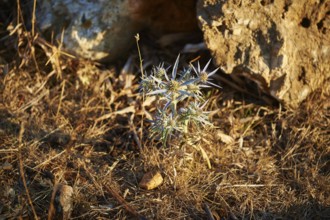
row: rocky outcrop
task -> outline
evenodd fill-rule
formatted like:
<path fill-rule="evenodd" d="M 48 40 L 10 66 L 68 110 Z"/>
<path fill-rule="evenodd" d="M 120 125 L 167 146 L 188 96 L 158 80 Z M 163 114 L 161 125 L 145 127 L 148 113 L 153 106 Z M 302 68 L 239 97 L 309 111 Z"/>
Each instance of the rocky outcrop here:
<path fill-rule="evenodd" d="M 196 15 L 196 0 L 187 0 L 183 1 L 169 0 L 86 0 L 37 0 L 38 9 L 36 14 L 38 26 L 42 33 L 53 32 L 57 41 L 62 41 L 64 49 L 80 57 L 98 61 L 112 61 L 126 54 L 128 50 L 135 42 L 134 36 L 145 27 L 157 34 L 176 32 L 186 32 L 193 31 L 198 29 Z"/>
<path fill-rule="evenodd" d="M 62 38 L 65 49 L 81 57 L 99 61 L 110 61 L 122 56 L 126 53 L 134 42 L 134 35 L 142 29 L 146 28 L 158 33 L 183 32 L 196 30 L 196 1 L 198 22 L 203 32 L 206 44 L 213 54 L 217 63 L 226 73 L 243 75 L 255 81 L 265 91 L 289 107 L 297 107 L 302 100 L 315 89 L 319 88 L 326 79 L 330 77 L 330 1 L 318 0 L 304 0 L 300 1 L 284 0 L 231 0 L 225 1 L 219 0 L 188 0 L 184 1 L 164 0 L 114 0 L 110 1 L 102 0 L 39 0 L 37 14 L 38 27 L 44 33 L 48 31 L 53 32 L 59 42 Z"/>
<path fill-rule="evenodd" d="M 36 15 L 39 29 L 44 33 L 48 31 L 54 33 L 57 40 L 62 41 L 65 49 L 81 57 L 99 61 L 106 60 L 113 60 L 123 55 L 134 42 L 134 35 L 141 29 L 141 24 L 132 20 L 130 15 L 132 6 L 130 0 L 96 0 L 92 1 L 86 0 L 40 0 L 38 3 L 38 9 Z M 62 30 L 63 32 L 63 40 L 62 37 Z"/>
<path fill-rule="evenodd" d="M 213 54 L 217 63 L 226 73 L 237 74 L 242 74 L 255 81 L 263 90 L 290 107 L 297 107 L 302 100 L 315 89 L 319 88 L 326 79 L 330 77 L 330 1 L 306 0 L 297 1 L 285 0 L 246 0 L 242 1 L 232 0 L 225 1 L 219 0 L 198 0 L 197 13 L 200 26 L 204 34 L 205 42 Z"/>

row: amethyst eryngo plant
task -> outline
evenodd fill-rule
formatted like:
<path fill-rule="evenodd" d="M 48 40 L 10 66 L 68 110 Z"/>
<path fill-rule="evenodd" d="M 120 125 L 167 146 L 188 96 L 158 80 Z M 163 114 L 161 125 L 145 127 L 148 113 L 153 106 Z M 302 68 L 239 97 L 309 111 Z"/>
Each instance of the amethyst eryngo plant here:
<path fill-rule="evenodd" d="M 167 140 L 174 135 L 191 132 L 187 129 L 193 125 L 198 129 L 213 125 L 208 118 L 208 112 L 203 110 L 207 103 L 201 91 L 202 88 L 211 87 L 211 86 L 220 87 L 209 80 L 211 76 L 216 73 L 217 69 L 211 72 L 206 72 L 211 60 L 208 62 L 202 70 L 198 62 L 197 68 L 192 65 L 188 68 L 181 71 L 178 70 L 179 56 L 178 56 L 173 67 L 170 76 L 168 72 L 170 68 L 165 68 L 163 63 L 160 65 L 153 68 L 150 75 L 143 75 L 140 84 L 140 90 L 144 96 L 158 96 L 159 98 L 156 113 L 151 123 L 151 135 L 159 138 L 161 142 L 165 145 Z"/>

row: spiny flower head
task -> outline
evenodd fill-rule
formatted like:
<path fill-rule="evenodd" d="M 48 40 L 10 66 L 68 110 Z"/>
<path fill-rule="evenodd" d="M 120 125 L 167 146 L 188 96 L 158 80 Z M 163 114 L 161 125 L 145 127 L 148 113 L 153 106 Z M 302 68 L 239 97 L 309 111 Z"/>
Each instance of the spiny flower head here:
<path fill-rule="evenodd" d="M 162 64 L 156 67 L 154 67 L 152 71 L 154 76 L 157 78 L 163 79 L 165 76 L 167 70 L 163 67 L 164 65 L 164 63 L 162 63 Z"/>
<path fill-rule="evenodd" d="M 208 62 L 202 70 L 201 69 L 199 62 L 198 62 L 197 66 L 197 70 L 192 64 L 191 66 L 194 71 L 196 74 L 198 78 L 198 81 L 202 83 L 201 87 L 210 87 L 209 85 L 215 86 L 216 87 L 221 88 L 220 86 L 213 83 L 209 81 L 210 77 L 215 74 L 218 70 L 219 68 L 216 69 L 209 73 L 206 71 L 211 61 L 210 59 Z"/>
<path fill-rule="evenodd" d="M 209 81 L 210 77 L 219 69 L 217 69 L 209 73 L 207 71 L 211 59 L 201 71 L 199 62 L 197 68 L 197 70 L 192 64 L 189 68 L 178 71 L 179 60 L 180 56 L 178 56 L 173 66 L 171 73 L 168 74 L 170 67 L 164 69 L 164 63 L 158 66 L 153 68 L 150 75 L 143 76 L 140 85 L 140 90 L 144 95 L 151 96 L 158 96 L 164 102 L 158 102 L 157 111 L 151 123 L 151 127 L 150 127 L 152 135 L 158 137 L 163 143 L 164 146 L 168 138 L 179 133 L 186 133 L 189 129 L 189 125 L 193 123 L 197 126 L 212 126 L 208 119 L 208 113 L 202 109 L 206 106 L 201 88 L 211 85 L 218 87 L 219 86 Z M 192 100 L 189 104 L 185 104 L 185 102 L 188 98 Z M 182 106 L 186 106 L 178 109 L 178 105 Z M 204 103 L 200 104 L 202 100 Z"/>
<path fill-rule="evenodd" d="M 174 93 L 175 93 L 179 92 L 179 90 L 181 86 L 180 82 L 176 80 L 172 79 L 171 79 L 168 84 L 168 90 Z"/>

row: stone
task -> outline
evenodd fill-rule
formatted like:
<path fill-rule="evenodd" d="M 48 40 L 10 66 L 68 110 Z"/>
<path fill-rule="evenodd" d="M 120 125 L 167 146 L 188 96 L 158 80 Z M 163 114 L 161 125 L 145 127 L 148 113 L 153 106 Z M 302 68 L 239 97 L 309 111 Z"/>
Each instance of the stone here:
<path fill-rule="evenodd" d="M 248 78 L 255 81 L 262 90 L 274 97 L 288 107 L 295 108 L 313 91 L 322 86 L 325 81 L 330 77 L 330 1 L 306 0 L 297 1 L 285 0 L 230 0 L 226 1 L 218 0 L 198 0 L 197 7 L 198 22 L 203 32 L 206 44 L 215 58 L 216 64 L 220 66 L 225 73 L 236 75 L 243 75 Z"/>
<path fill-rule="evenodd" d="M 140 187 L 147 190 L 151 190 L 156 188 L 162 184 L 163 182 L 163 178 L 159 171 L 151 171 L 147 173 L 146 173 L 143 177 L 139 184 Z"/>
<path fill-rule="evenodd" d="M 140 24 L 131 19 L 131 13 L 132 5 L 130 0 L 95 0 L 91 1 L 87 0 L 39 0 L 36 15 L 37 24 L 42 33 L 53 32 L 57 41 L 62 41 L 64 49 L 79 57 L 100 61 L 110 61 L 124 55 L 135 41 L 134 36 L 141 28 Z"/>
<path fill-rule="evenodd" d="M 71 212 L 73 207 L 72 203 L 73 189 L 71 186 L 63 184 L 56 184 L 53 190 L 52 197 L 48 214 L 48 219 L 58 219 L 65 220 L 70 219 Z"/>
<path fill-rule="evenodd" d="M 147 29 L 156 35 L 181 32 L 190 32 L 198 30 L 196 15 L 196 0 L 187 0 L 183 1 L 169 0 L 92 0 L 38 0 L 36 17 L 37 25 L 40 31 L 50 39 L 53 31 L 56 41 L 63 42 L 63 49 L 79 57 L 90 59 L 90 60 L 104 62 L 113 61 L 125 55 L 135 42 L 134 36 L 143 29 Z"/>

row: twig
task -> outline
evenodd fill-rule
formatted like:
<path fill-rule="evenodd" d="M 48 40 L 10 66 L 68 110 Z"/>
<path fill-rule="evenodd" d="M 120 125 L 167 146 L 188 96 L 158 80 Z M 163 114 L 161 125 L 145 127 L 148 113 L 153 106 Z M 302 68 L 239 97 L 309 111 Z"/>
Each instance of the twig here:
<path fill-rule="evenodd" d="M 50 204 L 48 212 L 47 220 L 51 220 L 54 219 L 55 212 L 56 212 L 54 205 L 55 195 L 56 197 L 56 192 L 55 187 L 54 187 L 51 198 L 50 203 Z M 56 183 L 54 183 L 54 186 L 56 186 Z"/>
<path fill-rule="evenodd" d="M 24 24 L 25 24 L 23 14 L 22 16 L 22 11 L 20 5 L 20 0 L 18 0 L 16 1 L 17 9 L 17 19 L 16 17 L 17 21 L 17 25 L 22 25 L 23 28 L 26 32 L 26 28 Z"/>
<path fill-rule="evenodd" d="M 138 213 L 135 209 L 128 204 L 125 199 L 109 186 L 105 186 L 105 187 L 118 202 L 130 213 L 140 220 L 145 220 L 148 219 Z"/>
<path fill-rule="evenodd" d="M 49 94 L 49 91 L 47 90 L 45 90 L 37 96 L 21 107 L 20 108 L 18 111 L 18 112 L 22 112 L 29 108 L 30 107 L 35 105 L 45 96 Z"/>
<path fill-rule="evenodd" d="M 133 136 L 135 141 L 138 146 L 139 150 L 141 151 L 142 150 L 141 146 L 142 147 L 138 136 L 137 133 L 136 128 L 133 121 L 134 115 L 133 113 L 130 118 L 129 125 L 130 123 L 130 128 L 133 132 Z"/>
<path fill-rule="evenodd" d="M 140 49 L 139 44 L 140 37 L 138 33 L 135 37 L 136 38 L 136 42 L 139 56 L 140 64 L 140 69 L 142 76 L 143 79 L 144 77 L 144 75 L 143 62 Z M 144 114 L 142 114 L 141 124 L 140 139 L 142 143 L 143 140 L 143 134 L 144 118 Z M 142 103 L 141 107 L 142 107 L 142 112 L 145 112 L 145 108 Z M 145 95 L 143 95 L 142 98 L 142 102 L 143 104 L 145 100 Z M 140 149 L 141 151 L 141 146 Z"/>
<path fill-rule="evenodd" d="M 220 185 L 216 188 L 220 188 L 221 187 L 222 189 L 226 188 L 230 188 L 234 187 L 232 188 L 236 187 L 234 188 L 241 187 L 253 188 L 260 187 L 264 187 L 275 186 L 279 186 L 276 184 L 269 184 L 271 185 L 263 184 L 233 184 L 235 185 L 227 184 L 223 184 L 225 185 Z"/>
<path fill-rule="evenodd" d="M 38 220 L 38 217 L 34 208 L 32 200 L 30 196 L 26 181 L 24 173 L 23 165 L 22 154 L 21 152 L 23 144 L 22 143 L 22 139 L 24 132 L 25 128 L 24 126 L 24 122 L 21 122 L 21 123 L 18 140 L 19 144 L 18 156 L 19 158 L 19 167 L 20 175 L 22 179 L 23 184 L 25 189 L 29 204 L 30 204 L 34 217 L 34 219 Z"/>
<path fill-rule="evenodd" d="M 260 97 L 250 92 L 243 88 L 242 88 L 229 80 L 228 80 L 224 77 L 219 75 L 215 75 L 214 78 L 217 78 L 230 86 L 235 89 L 239 91 L 240 92 L 247 94 L 255 98 L 259 99 Z"/>
<path fill-rule="evenodd" d="M 205 212 L 206 212 L 207 216 L 207 220 L 215 220 L 211 211 L 207 203 L 203 203 L 203 207 Z"/>
<path fill-rule="evenodd" d="M 34 0 L 33 3 L 32 20 L 31 18 L 32 28 L 32 35 L 30 40 L 29 43 L 31 49 L 32 57 L 36 67 L 38 73 L 40 74 L 40 69 L 36 59 L 35 52 L 34 41 L 37 37 L 37 34 L 35 32 L 36 14 L 36 6 L 37 0 Z"/>
<path fill-rule="evenodd" d="M 114 115 L 120 115 L 128 113 L 135 113 L 135 108 L 134 106 L 130 106 L 123 109 L 119 110 L 118 110 L 114 112 L 111 112 L 100 117 L 95 120 L 95 123 L 97 123 L 103 120 L 106 120 L 110 118 Z"/>
<path fill-rule="evenodd" d="M 216 78 L 223 82 L 227 84 L 231 87 L 242 93 L 244 93 L 250 96 L 263 101 L 267 103 L 268 104 L 272 105 L 272 103 L 271 98 L 267 98 L 266 96 L 256 95 L 253 93 L 252 93 L 238 85 L 234 83 L 229 80 L 228 81 L 225 77 L 221 76 L 219 74 L 213 77 Z"/>
<path fill-rule="evenodd" d="M 135 37 L 137 45 L 138 52 L 140 63 L 140 69 L 142 76 L 143 77 L 144 77 L 143 64 L 143 62 L 140 49 L 139 44 L 140 37 L 138 33 Z"/>
<path fill-rule="evenodd" d="M 34 0 L 33 5 L 32 20 L 32 37 L 36 36 L 35 35 L 35 30 L 36 16 L 35 17 L 36 9 L 36 4 L 37 0 Z"/>
<path fill-rule="evenodd" d="M 49 49 L 52 50 L 53 54 L 58 53 L 61 55 L 65 55 L 63 56 L 74 59 L 77 58 L 74 55 L 70 54 L 67 52 L 61 50 L 57 48 L 52 44 L 46 41 L 46 40 L 39 36 L 37 36 L 35 40 L 35 44 L 36 43 L 47 53 L 52 53 L 49 50 Z M 46 55 L 51 58 L 50 56 L 52 55 Z M 48 61 L 46 62 L 51 62 L 49 61 Z"/>
<path fill-rule="evenodd" d="M 65 87 L 66 82 L 67 81 L 63 80 L 62 85 L 63 83 L 60 97 L 57 111 L 56 115 L 56 119 L 57 118 L 60 111 L 61 106 L 63 98 Z"/>
<path fill-rule="evenodd" d="M 5 153 L 3 154 L 11 153 L 15 153 L 19 151 L 16 149 L 0 149 L 0 153 Z"/>
<path fill-rule="evenodd" d="M 34 169 L 38 168 L 46 164 L 52 160 L 60 156 L 66 152 L 67 150 L 66 149 L 64 150 L 52 157 L 39 164 L 32 168 Z"/>

